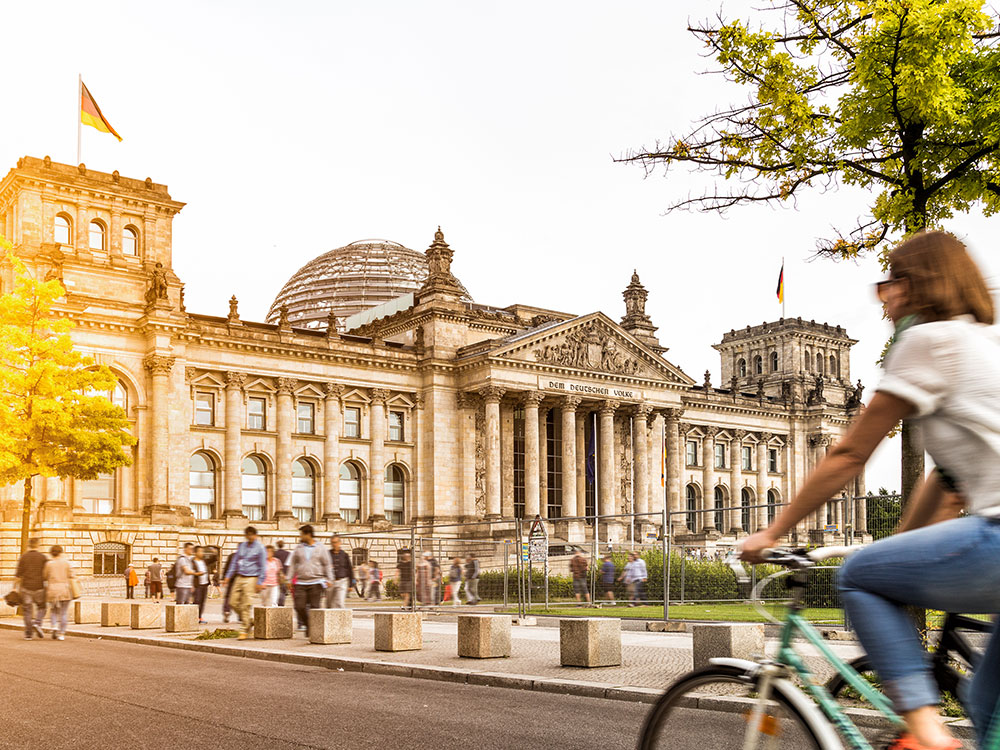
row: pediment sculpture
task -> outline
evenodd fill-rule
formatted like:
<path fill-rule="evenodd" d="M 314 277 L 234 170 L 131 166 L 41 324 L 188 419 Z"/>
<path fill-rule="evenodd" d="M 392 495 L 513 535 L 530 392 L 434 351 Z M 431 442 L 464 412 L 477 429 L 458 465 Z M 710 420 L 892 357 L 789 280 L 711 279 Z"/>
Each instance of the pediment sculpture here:
<path fill-rule="evenodd" d="M 636 375 L 642 370 L 640 362 L 626 353 L 610 333 L 598 326 L 595 321 L 569 332 L 564 339 L 536 348 L 533 352 L 536 360 L 540 362 L 579 369 L 593 370 L 622 375 Z"/>

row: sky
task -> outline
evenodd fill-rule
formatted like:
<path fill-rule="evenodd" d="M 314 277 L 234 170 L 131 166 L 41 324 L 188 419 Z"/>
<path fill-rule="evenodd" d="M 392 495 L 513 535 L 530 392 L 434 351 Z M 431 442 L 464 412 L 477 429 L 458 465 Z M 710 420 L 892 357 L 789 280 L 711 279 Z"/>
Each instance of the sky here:
<path fill-rule="evenodd" d="M 192 312 L 225 316 L 234 293 L 244 320 L 262 320 L 282 284 L 302 265 L 323 252 L 362 238 L 385 238 L 422 252 L 439 224 L 455 254 L 453 269 L 478 302 L 500 306 L 517 302 L 580 314 L 601 310 L 618 320 L 625 312 L 621 294 L 635 268 L 650 293 L 647 307 L 670 360 L 700 382 L 706 368 L 719 386 L 720 357 L 711 347 L 728 330 L 779 318 L 775 284 L 784 257 L 787 316 L 843 325 L 859 342 L 852 352 L 852 378 L 864 380 L 869 398 L 878 379 L 877 359 L 889 331 L 870 286 L 883 275 L 873 259 L 852 263 L 813 258 L 816 241 L 835 225 L 849 228 L 871 197 L 852 190 L 807 193 L 793 205 L 741 207 L 720 215 L 666 212 L 671 203 L 710 185 L 704 176 L 678 170 L 646 176 L 642 168 L 612 161 L 629 150 L 684 132 L 699 117 L 743 100 L 746 94 L 719 77 L 686 27 L 719 7 L 701 0 L 644 2 L 292 2 L 62 2 L 4 3 L 5 57 L 19 63 L 4 81 L 5 114 L 0 120 L 0 170 L 27 154 L 72 164 L 76 161 L 78 73 L 123 141 L 84 127 L 82 159 L 90 168 L 168 184 L 172 198 L 188 204 L 174 221 L 173 268 L 186 285 L 186 306 Z M 960 215 L 947 227 L 967 240 L 992 282 L 1000 267 L 986 218 Z M 868 487 L 899 488 L 898 443 L 887 441 L 869 463 Z M 722 0 L 727 15 L 747 16 L 747 1 Z"/>

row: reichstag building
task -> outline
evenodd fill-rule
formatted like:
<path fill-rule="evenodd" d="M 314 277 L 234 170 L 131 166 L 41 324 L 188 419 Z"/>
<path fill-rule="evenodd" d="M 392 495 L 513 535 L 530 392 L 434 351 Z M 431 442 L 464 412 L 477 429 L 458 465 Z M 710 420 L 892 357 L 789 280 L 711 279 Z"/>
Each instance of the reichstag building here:
<path fill-rule="evenodd" d="M 455 277 L 466 249 L 451 249 L 438 228 L 423 253 L 385 240 L 361 240 L 327 252 L 304 265 L 279 291 L 264 323 L 242 319 L 235 296 L 225 318 L 185 309 L 184 282 L 173 270 L 172 222 L 183 207 L 162 184 L 24 156 L 0 183 L 0 229 L 35 276 L 60 279 L 67 292 L 58 309 L 73 319 L 76 347 L 116 372 L 118 384 L 109 397 L 126 410 L 137 440 L 132 465 L 91 481 L 41 479 L 33 489 L 38 501 L 32 523 L 46 545 L 58 540 L 83 570 L 108 575 L 130 560 L 141 569 L 155 556 L 172 560 L 180 540 L 230 548 L 250 521 L 269 539 L 294 540 L 297 525 L 310 521 L 322 531 L 386 531 L 416 523 L 479 522 L 462 533 L 509 539 L 512 519 L 542 514 L 553 536 L 573 543 L 593 538 L 621 540 L 631 532 L 615 514 L 676 512 L 668 530 L 677 540 L 729 539 L 755 530 L 797 491 L 816 462 L 845 431 L 862 395 L 849 376 L 852 340 L 840 326 L 792 318 L 730 330 L 714 346 L 721 359 L 719 378 L 693 378 L 671 361 L 646 310 L 647 291 L 638 274 L 623 280 L 624 311 L 567 313 L 509 300 L 480 300 Z M 21 487 L 0 487 L 0 577 L 10 577 L 17 554 Z M 795 533 L 836 536 L 844 531 L 843 505 L 830 504 Z M 643 536 L 662 532 L 662 516 L 650 515 L 633 528 Z M 12 289 L 13 271 L 2 268 L 3 291 Z M 844 494 L 863 496 L 863 482 L 856 482 Z"/>

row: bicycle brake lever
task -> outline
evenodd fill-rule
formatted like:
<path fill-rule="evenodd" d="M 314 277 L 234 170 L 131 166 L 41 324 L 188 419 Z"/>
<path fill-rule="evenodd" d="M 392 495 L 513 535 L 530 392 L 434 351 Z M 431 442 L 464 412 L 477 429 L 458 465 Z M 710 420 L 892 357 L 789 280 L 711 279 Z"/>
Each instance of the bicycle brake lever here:
<path fill-rule="evenodd" d="M 727 556 L 726 562 L 735 575 L 738 583 L 749 583 L 751 579 L 741 561 L 738 552 L 730 552 Z"/>

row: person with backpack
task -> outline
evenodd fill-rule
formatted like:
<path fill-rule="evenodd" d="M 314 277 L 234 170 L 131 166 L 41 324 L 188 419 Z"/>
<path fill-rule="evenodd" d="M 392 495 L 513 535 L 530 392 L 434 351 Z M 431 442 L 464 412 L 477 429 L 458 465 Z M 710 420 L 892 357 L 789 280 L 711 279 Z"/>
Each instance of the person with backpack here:
<path fill-rule="evenodd" d="M 294 581 L 293 599 L 299 628 L 308 630 L 308 613 L 310 609 L 317 609 L 321 607 L 324 593 L 330 586 L 333 576 L 333 567 L 329 556 L 324 548 L 315 541 L 313 526 L 306 524 L 300 528 L 300 544 L 290 556 L 288 578 Z"/>
<path fill-rule="evenodd" d="M 175 603 L 181 605 L 193 602 L 193 591 L 195 571 L 192 560 L 193 556 L 193 544 L 189 542 L 184 544 L 182 554 L 178 556 L 172 569 L 174 579 L 173 588 L 175 592 Z M 170 582 L 168 573 L 168 586 Z"/>
<path fill-rule="evenodd" d="M 469 553 L 465 567 L 465 575 L 466 595 L 467 599 L 466 604 L 472 605 L 477 604 L 480 600 L 478 593 L 478 587 L 480 572 L 480 564 L 474 553 Z"/>
<path fill-rule="evenodd" d="M 193 580 L 193 596 L 192 603 L 198 606 L 199 624 L 207 624 L 203 616 L 205 604 L 207 597 L 209 582 L 208 566 L 204 556 L 204 549 L 200 546 L 195 546 L 191 565 L 194 571 Z"/>

